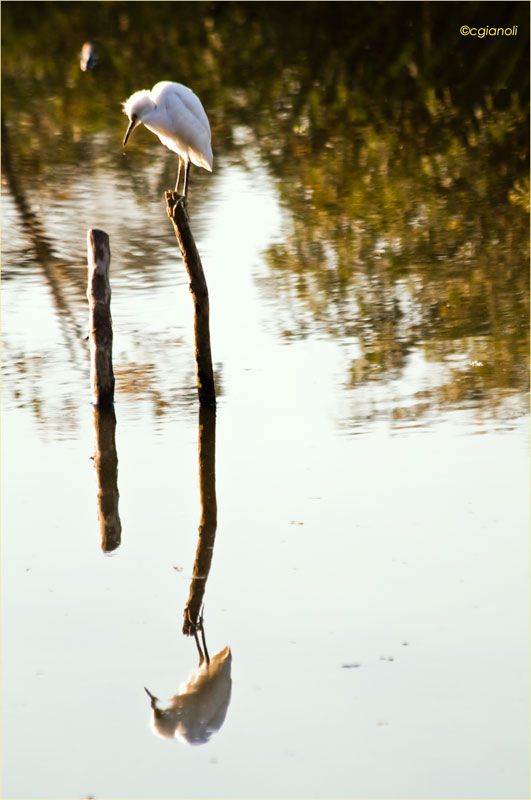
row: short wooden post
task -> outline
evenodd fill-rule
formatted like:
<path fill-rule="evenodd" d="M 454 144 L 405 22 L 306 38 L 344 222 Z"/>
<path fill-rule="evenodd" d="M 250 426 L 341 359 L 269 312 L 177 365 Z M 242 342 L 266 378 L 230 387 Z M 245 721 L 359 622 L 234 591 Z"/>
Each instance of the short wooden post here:
<path fill-rule="evenodd" d="M 118 466 L 118 460 L 115 441 L 116 418 L 114 408 L 93 408 L 94 418 L 95 444 L 94 465 L 96 470 L 98 487 L 98 512 L 101 540 L 101 547 L 104 552 L 110 552 L 118 548 L 121 542 L 121 523 L 118 510 L 119 495 L 117 482 Z"/>
<path fill-rule="evenodd" d="M 209 323 L 209 302 L 208 289 L 200 257 L 190 227 L 183 196 L 168 190 L 166 194 L 167 213 L 172 222 L 181 253 L 190 281 L 190 289 L 194 302 L 194 318 L 195 352 L 197 372 L 197 385 L 200 404 L 206 406 L 215 406 L 216 400 L 211 351 Z"/>
<path fill-rule="evenodd" d="M 112 343 L 113 337 L 110 307 L 111 293 L 109 277 L 110 255 L 109 237 L 105 232 L 97 229 L 90 229 L 87 234 L 88 278 L 87 296 L 89 303 L 90 377 L 93 404 L 100 408 L 111 407 L 114 400 L 114 377 L 112 363 Z"/>
<path fill-rule="evenodd" d="M 201 406 L 199 412 L 199 481 L 201 514 L 198 535 L 198 543 L 187 605 L 184 611 L 183 634 L 192 636 L 197 629 L 206 586 L 206 582 L 210 571 L 217 525 L 217 508 L 215 474 L 216 408 Z"/>

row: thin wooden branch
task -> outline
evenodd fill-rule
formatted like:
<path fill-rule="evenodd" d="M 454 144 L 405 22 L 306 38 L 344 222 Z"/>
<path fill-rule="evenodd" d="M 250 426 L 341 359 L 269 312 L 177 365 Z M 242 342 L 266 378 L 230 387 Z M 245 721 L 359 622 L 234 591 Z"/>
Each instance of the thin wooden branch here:
<path fill-rule="evenodd" d="M 175 234 L 190 281 L 190 289 L 194 302 L 194 318 L 195 352 L 197 375 L 197 385 L 200 404 L 206 406 L 216 406 L 216 398 L 211 351 L 209 321 L 209 300 L 208 289 L 200 257 L 190 227 L 184 197 L 172 191 L 166 191 L 167 213 L 173 224 Z"/>
<path fill-rule="evenodd" d="M 101 539 L 101 547 L 104 552 L 110 552 L 118 548 L 121 542 L 121 532 L 122 528 L 118 510 L 119 495 L 117 482 L 118 466 L 118 460 L 115 441 L 116 418 L 113 408 L 93 408 L 94 420 L 95 444 L 94 465 L 96 470 L 98 487 L 98 515 Z"/>
<path fill-rule="evenodd" d="M 198 542 L 188 600 L 184 613 L 183 634 L 192 636 L 197 629 L 200 622 L 200 615 L 208 576 L 210 570 L 217 527 L 217 509 L 215 471 L 216 409 L 204 406 L 199 411 L 199 481 L 201 514 L 198 535 Z"/>
<path fill-rule="evenodd" d="M 87 296 L 89 303 L 90 377 L 93 404 L 101 409 L 113 406 L 115 381 L 112 364 L 112 343 L 113 339 L 112 322 L 110 309 L 111 291 L 109 278 L 110 256 L 109 237 L 105 232 L 97 229 L 90 229 L 87 234 L 88 276 Z"/>

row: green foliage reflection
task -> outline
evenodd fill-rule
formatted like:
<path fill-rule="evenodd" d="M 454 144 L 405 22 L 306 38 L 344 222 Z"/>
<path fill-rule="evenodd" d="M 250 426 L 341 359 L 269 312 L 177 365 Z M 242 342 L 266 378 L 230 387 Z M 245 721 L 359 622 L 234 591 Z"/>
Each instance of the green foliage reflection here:
<path fill-rule="evenodd" d="M 268 249 L 266 290 L 284 300 L 281 331 L 287 340 L 317 332 L 359 345 L 347 382 L 353 387 L 399 379 L 414 353 L 447 369 L 440 385 L 416 393 L 417 414 L 437 406 L 481 406 L 495 413 L 506 396 L 527 391 L 529 292 L 528 64 L 529 28 L 527 4 L 471 2 L 241 3 L 33 3 L 11 2 L 3 6 L 3 109 L 12 144 L 11 161 L 32 180 L 51 182 L 58 164 L 90 165 L 98 159 L 95 137 L 103 135 L 116 144 L 115 171 L 130 169 L 119 148 L 124 126 L 119 103 L 134 89 L 168 78 L 191 84 L 204 101 L 213 122 L 215 150 L 243 161 L 248 140 L 259 152 L 275 182 L 286 216 L 286 238 Z M 515 38 L 470 39 L 459 35 L 459 26 L 486 24 L 519 27 Z M 88 38 L 100 49 L 99 65 L 93 73 L 80 72 L 77 52 Z M 157 142 L 146 139 L 146 146 L 136 154 L 136 164 L 148 164 Z"/>

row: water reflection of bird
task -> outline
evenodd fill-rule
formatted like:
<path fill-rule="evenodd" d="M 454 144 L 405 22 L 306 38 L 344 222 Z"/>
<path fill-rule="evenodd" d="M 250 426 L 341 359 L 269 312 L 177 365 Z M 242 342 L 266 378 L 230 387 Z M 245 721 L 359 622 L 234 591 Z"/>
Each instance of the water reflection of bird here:
<path fill-rule="evenodd" d="M 225 719 L 231 695 L 231 652 L 228 646 L 207 661 L 203 661 L 180 688 L 178 694 L 165 704 L 160 702 L 150 691 L 145 689 L 151 700 L 153 731 L 164 738 L 175 738 L 192 745 L 204 744 L 209 740 L 212 734 L 219 730 Z"/>
<path fill-rule="evenodd" d="M 213 155 L 211 145 L 211 133 L 208 118 L 198 97 L 187 87 L 178 83 L 163 81 L 156 84 L 152 90 L 140 90 L 131 95 L 123 105 L 124 112 L 129 118 L 130 122 L 123 141 L 124 147 L 133 130 L 141 123 L 158 136 L 161 142 L 179 155 L 179 167 L 175 191 L 177 191 L 181 172 L 181 166 L 185 165 L 183 191 L 186 197 L 190 162 L 211 172 L 213 165 Z"/>

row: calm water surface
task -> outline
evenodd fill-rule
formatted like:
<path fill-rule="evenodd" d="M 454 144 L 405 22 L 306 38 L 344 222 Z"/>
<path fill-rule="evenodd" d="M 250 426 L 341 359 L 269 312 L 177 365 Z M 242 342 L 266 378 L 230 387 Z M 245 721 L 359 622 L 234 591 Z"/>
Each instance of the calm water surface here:
<path fill-rule="evenodd" d="M 150 13 L 160 31 L 165 4 L 117 4 L 78 3 L 62 29 L 65 4 L 47 4 L 47 10 L 12 2 L 5 12 L 3 180 L 3 427 L 4 794 L 5 798 L 365 797 L 526 797 L 529 777 L 528 304 L 526 187 L 525 116 L 516 105 L 493 106 L 486 89 L 476 106 L 427 92 L 417 126 L 413 104 L 403 118 L 381 119 L 379 96 L 357 94 L 357 115 L 349 113 L 349 58 L 336 25 L 317 25 L 335 40 L 329 73 L 315 44 L 321 79 L 309 74 L 302 54 L 315 22 L 297 23 L 291 64 L 283 48 L 281 20 L 256 17 L 250 29 L 259 64 L 235 45 L 248 4 L 185 4 L 184 31 L 202 31 L 199 68 L 181 37 L 184 69 L 170 72 L 162 54 L 157 69 L 136 46 Z M 134 90 L 166 77 L 192 84 L 203 97 L 213 124 L 215 173 L 192 171 L 189 213 L 210 291 L 212 345 L 219 398 L 215 431 L 197 417 L 191 296 L 162 196 L 175 180 L 176 159 L 145 130 L 136 131 L 124 156 L 120 143 L 127 124 L 118 103 Z M 90 404 L 85 236 L 88 228 L 101 227 L 111 236 L 120 544 L 106 554 L 99 526 L 95 418 Z M 179 699 L 181 741 L 157 736 L 145 687 L 163 701 L 172 698 L 199 666 L 194 640 L 180 633 L 194 570 L 201 510 L 199 444 L 215 456 L 217 528 L 204 600 L 204 628 L 211 656 L 231 648 L 204 709 Z M 92 73 L 79 72 L 76 48 L 64 46 L 67 38 L 97 36 L 101 59 Z M 278 70 L 270 77 L 271 40 L 278 36 Z M 197 721 L 217 707 L 210 731 Z"/>

